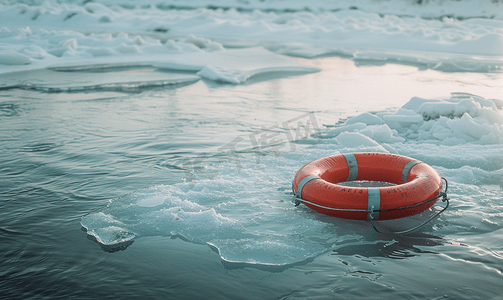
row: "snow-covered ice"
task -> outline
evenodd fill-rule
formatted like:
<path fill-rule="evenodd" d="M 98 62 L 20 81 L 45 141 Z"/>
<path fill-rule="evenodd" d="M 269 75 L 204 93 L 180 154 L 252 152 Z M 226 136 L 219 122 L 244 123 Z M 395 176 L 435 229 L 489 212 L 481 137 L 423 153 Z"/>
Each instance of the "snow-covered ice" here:
<path fill-rule="evenodd" d="M 358 1 L 358 3 L 321 1 L 306 6 L 303 2 L 259 1 L 243 4 L 239 1 L 217 1 L 202 6 L 198 1 L 184 5 L 174 0 L 138 5 L 127 1 L 77 2 L 33 1 L 34 5 L 5 1 L 0 6 L 0 73 L 62 65 L 106 63 L 167 63 L 173 66 L 181 59 L 179 67 L 185 66 L 187 70 L 192 70 L 183 61 L 197 57 L 203 53 L 221 53 L 230 48 L 239 47 L 261 46 L 278 54 L 306 57 L 325 55 L 347 55 L 356 60 L 374 60 L 413 63 L 440 70 L 461 71 L 499 71 L 503 63 L 503 16 L 500 2 L 488 1 L 429 1 L 428 5 L 405 3 L 413 1 Z M 218 67 L 208 65 L 201 74 L 209 79 L 223 80 L 235 83 L 255 72 L 235 73 L 240 64 L 234 64 L 233 70 Z M 180 6 L 198 9 L 162 9 Z M 256 56 L 262 55 L 264 50 L 257 50 Z M 424 17 L 412 16 L 413 11 Z M 270 11 L 259 10 L 269 7 Z M 212 9 L 206 6 L 223 8 Z"/>

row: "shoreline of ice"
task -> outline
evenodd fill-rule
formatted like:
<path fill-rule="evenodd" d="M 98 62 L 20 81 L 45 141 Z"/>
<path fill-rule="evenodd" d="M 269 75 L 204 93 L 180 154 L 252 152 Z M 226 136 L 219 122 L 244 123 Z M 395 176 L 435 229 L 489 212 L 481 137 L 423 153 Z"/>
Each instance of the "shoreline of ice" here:
<path fill-rule="evenodd" d="M 342 9 L 282 12 L 268 11 L 257 2 L 251 12 L 240 11 L 235 8 L 223 9 L 200 8 L 187 10 L 160 9 L 155 6 L 136 6 L 127 8 L 116 5 L 128 1 L 90 2 L 83 4 L 73 3 L 44 2 L 37 5 L 4 2 L 0 7 L 0 17 L 3 21 L 0 27 L 0 73 L 5 73 L 54 66 L 66 66 L 102 63 L 110 61 L 118 64 L 159 63 L 168 62 L 173 66 L 181 59 L 178 69 L 192 71 L 194 66 L 185 64 L 187 57 L 192 60 L 204 55 L 227 52 L 232 59 L 233 48 L 263 47 L 277 54 L 310 58 L 331 55 L 350 57 L 356 61 L 361 60 L 414 64 L 443 71 L 501 72 L 503 65 L 503 17 L 489 18 L 479 18 L 476 11 L 467 9 L 473 7 L 473 1 L 462 1 L 458 8 L 475 17 L 461 20 L 442 15 L 437 19 L 426 19 L 418 17 L 400 17 L 396 14 L 381 14 L 368 10 Z M 235 70 L 216 71 L 210 68 L 202 73 L 206 78 L 238 83 L 251 74 L 236 74 Z M 362 7 L 372 7 L 373 3 L 362 0 Z M 401 7 L 418 8 L 414 4 L 402 4 Z M 276 2 L 269 1 L 263 5 L 280 5 Z M 443 7 L 447 10 L 457 7 L 453 5 Z M 500 3 L 493 3 L 491 7 L 499 7 Z M 240 69 L 239 61 L 233 65 Z"/>
<path fill-rule="evenodd" d="M 434 0 L 424 1 L 382 0 L 378 1 L 360 0 L 342 0 L 338 1 L 320 0 L 313 2 L 308 2 L 296 0 L 286 2 L 274 0 L 249 0 L 245 1 L 233 0 L 193 0 L 189 2 L 180 0 L 154 0 L 146 1 L 141 4 L 133 0 L 96 0 L 92 2 L 110 6 L 118 6 L 129 9 L 155 7 L 162 10 L 176 9 L 181 10 L 192 10 L 200 8 L 223 9 L 223 10 L 234 9 L 243 12 L 250 12 L 257 10 L 280 13 L 293 12 L 316 12 L 350 10 L 361 10 L 365 12 L 402 16 L 418 16 L 428 19 L 440 18 L 446 16 L 460 19 L 473 18 L 482 18 L 503 19 L 503 14 L 499 9 L 501 5 L 500 1 L 456 0 Z M 89 2 L 85 0 L 58 0 L 57 3 L 83 5 Z M 43 5 L 48 0 L 25 0 L 21 2 L 30 5 Z M 4 0 L 1 4 L 7 5 L 17 3 L 17 0 Z"/>

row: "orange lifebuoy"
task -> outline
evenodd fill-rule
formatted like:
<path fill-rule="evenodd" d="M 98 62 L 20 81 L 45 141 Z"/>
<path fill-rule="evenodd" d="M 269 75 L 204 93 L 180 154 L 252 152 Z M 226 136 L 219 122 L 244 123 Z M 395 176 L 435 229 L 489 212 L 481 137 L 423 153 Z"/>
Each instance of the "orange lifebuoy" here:
<path fill-rule="evenodd" d="M 360 220 L 390 220 L 418 214 L 431 207 L 437 201 L 442 189 L 442 179 L 436 170 L 427 164 L 409 157 L 385 153 L 353 153 L 336 155 L 319 159 L 305 165 L 297 173 L 293 181 L 293 191 L 297 198 L 307 206 L 314 210 L 324 214 L 340 218 Z M 392 183 L 392 186 L 374 187 L 356 187 L 344 186 L 337 183 L 355 181 L 376 181 Z"/>

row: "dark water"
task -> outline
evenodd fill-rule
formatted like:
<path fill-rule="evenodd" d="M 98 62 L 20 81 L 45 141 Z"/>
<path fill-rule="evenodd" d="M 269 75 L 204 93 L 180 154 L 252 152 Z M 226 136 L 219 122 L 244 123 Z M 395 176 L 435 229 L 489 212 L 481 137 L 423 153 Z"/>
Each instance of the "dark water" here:
<path fill-rule="evenodd" d="M 153 186 L 181 184 L 187 179 L 183 161 L 207 151 L 212 152 L 240 135 L 245 135 L 264 125 L 290 119 L 307 112 L 314 112 L 320 124 L 334 125 L 338 120 L 365 111 L 376 111 L 399 107 L 413 96 L 429 96 L 463 90 L 463 80 L 477 77 L 471 92 L 492 91 L 486 85 L 494 79 L 482 74 L 451 75 L 402 66 L 356 67 L 350 62 L 340 59 L 329 58 L 312 61 L 325 71 L 302 76 L 254 78 L 250 83 L 237 86 L 202 81 L 186 86 L 159 86 L 127 91 L 85 89 L 73 92 L 60 92 L 34 88 L 3 89 L 0 95 L 0 299 L 104 298 L 191 299 L 382 299 L 386 297 L 416 299 L 499 299 L 501 291 L 503 264 L 501 214 L 493 210 L 501 206 L 501 190 L 495 182 L 452 185 L 453 198 L 467 198 L 453 205 L 454 209 L 423 231 L 409 236 L 384 235 L 373 232 L 368 225 L 350 221 L 339 221 L 311 215 L 311 219 L 327 224 L 324 228 L 340 238 L 330 242 L 331 249 L 299 263 L 278 266 L 239 264 L 223 261 L 214 250 L 206 245 L 187 242 L 175 236 L 143 236 L 122 250 L 107 251 L 87 236 L 80 223 L 83 216 L 106 209 L 110 200 Z M 474 217 L 469 207 L 485 199 L 492 199 L 489 224 L 471 226 Z M 372 82 L 367 79 L 374 73 L 382 73 L 381 79 Z M 383 90 L 378 103 L 372 90 Z M 281 182 L 278 187 L 287 190 L 291 182 Z M 303 157 L 300 147 L 293 158 Z M 51 82 L 49 71 L 42 79 Z M 457 181 L 455 174 L 448 178 Z M 345 78 L 335 83 L 334 78 Z"/>

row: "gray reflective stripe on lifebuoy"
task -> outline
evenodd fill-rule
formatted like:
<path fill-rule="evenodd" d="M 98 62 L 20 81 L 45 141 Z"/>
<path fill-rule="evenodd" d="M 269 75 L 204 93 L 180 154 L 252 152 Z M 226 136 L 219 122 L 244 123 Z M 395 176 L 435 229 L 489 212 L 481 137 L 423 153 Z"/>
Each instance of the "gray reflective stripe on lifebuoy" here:
<path fill-rule="evenodd" d="M 350 153 L 348 154 L 343 154 L 347 162 L 349 170 L 349 173 L 347 181 L 355 181 L 358 175 L 358 167 L 356 157 L 354 156 L 355 155 Z"/>
<path fill-rule="evenodd" d="M 302 179 L 297 188 L 297 191 L 295 195 L 296 198 L 301 198 L 302 192 L 302 190 L 305 184 L 311 180 L 316 179 L 320 179 L 320 177 L 316 176 L 306 176 L 306 177 Z"/>
<path fill-rule="evenodd" d="M 368 209 L 369 213 L 367 216 L 367 221 L 374 220 L 374 221 L 378 220 L 379 216 L 379 212 L 378 211 L 380 208 L 380 192 L 379 188 L 368 188 Z"/>
<path fill-rule="evenodd" d="M 413 167 L 417 164 L 421 163 L 421 161 L 415 160 L 411 161 L 404 167 L 404 168 L 402 172 L 402 182 L 405 183 L 407 182 L 407 180 L 409 173 L 412 168 Z"/>

